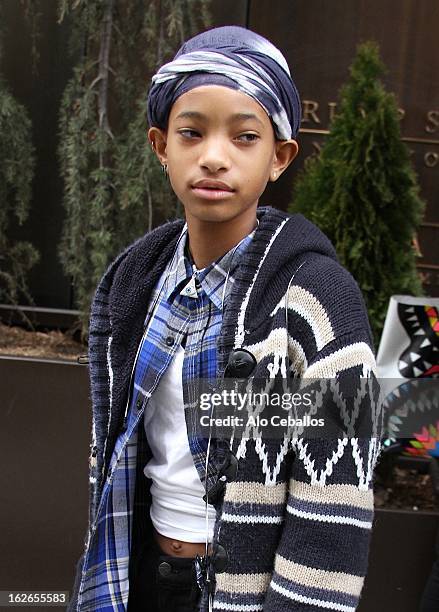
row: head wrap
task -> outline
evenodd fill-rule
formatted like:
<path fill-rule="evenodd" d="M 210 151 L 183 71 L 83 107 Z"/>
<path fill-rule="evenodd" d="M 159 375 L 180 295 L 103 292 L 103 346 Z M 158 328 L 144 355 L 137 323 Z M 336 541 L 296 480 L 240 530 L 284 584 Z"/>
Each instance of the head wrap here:
<path fill-rule="evenodd" d="M 202 85 L 222 85 L 241 91 L 256 100 L 264 109 L 270 118 L 277 138 L 283 140 L 295 138 L 300 127 L 301 111 L 299 94 L 291 77 L 289 67 L 282 53 L 270 42 L 258 34 L 238 26 L 223 26 L 198 34 L 183 45 L 172 61 L 162 66 L 152 78 L 152 85 L 149 92 L 147 107 L 149 125 L 166 129 L 171 108 L 178 97 L 189 90 Z"/>

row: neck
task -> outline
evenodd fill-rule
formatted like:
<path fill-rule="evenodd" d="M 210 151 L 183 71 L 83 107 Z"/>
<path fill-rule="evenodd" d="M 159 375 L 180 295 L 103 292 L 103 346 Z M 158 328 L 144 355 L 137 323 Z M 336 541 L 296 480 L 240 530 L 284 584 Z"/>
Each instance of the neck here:
<path fill-rule="evenodd" d="M 198 269 L 203 269 L 226 253 L 235 246 L 246 236 L 254 230 L 257 224 L 256 215 L 256 210 L 250 210 L 251 214 L 220 222 L 204 221 L 186 215 L 190 251 L 195 264 Z"/>

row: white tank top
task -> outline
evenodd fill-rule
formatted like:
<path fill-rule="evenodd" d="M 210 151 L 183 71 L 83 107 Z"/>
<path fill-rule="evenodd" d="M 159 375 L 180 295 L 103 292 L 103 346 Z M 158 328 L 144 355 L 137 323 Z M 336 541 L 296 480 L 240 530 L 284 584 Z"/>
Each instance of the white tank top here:
<path fill-rule="evenodd" d="M 205 542 L 206 532 L 205 501 L 203 501 L 204 489 L 194 465 L 188 442 L 184 411 L 182 380 L 182 372 L 184 349 L 179 345 L 175 355 L 146 406 L 144 417 L 144 424 L 147 440 L 153 454 L 152 458 L 144 468 L 144 475 L 152 479 L 151 491 L 152 501 L 150 512 L 152 522 L 156 530 L 164 536 L 188 542 Z M 215 508 L 208 504 L 208 542 L 212 542 L 215 517 Z"/>

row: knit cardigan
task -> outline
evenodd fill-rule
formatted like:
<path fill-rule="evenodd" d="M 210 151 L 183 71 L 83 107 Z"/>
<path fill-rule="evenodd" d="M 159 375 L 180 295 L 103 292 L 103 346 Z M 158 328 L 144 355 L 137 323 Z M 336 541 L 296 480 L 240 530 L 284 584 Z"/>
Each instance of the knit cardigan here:
<path fill-rule="evenodd" d="M 282 612 L 286 611 L 337 610 L 348 612 L 356 610 L 366 572 L 373 511 L 372 477 L 379 450 L 379 438 L 320 440 L 232 440 L 231 449 L 238 458 L 237 478 L 226 485 L 224 496 L 216 504 L 214 540 L 227 550 L 228 565 L 225 571 L 216 575 L 214 610 Z M 218 377 L 222 377 L 232 348 L 246 348 L 258 361 L 252 376 L 259 379 L 271 377 L 335 378 L 342 382 L 347 374 L 374 377 L 375 367 L 371 335 L 363 300 L 355 281 L 337 261 L 333 247 L 325 236 L 300 214 L 290 215 L 266 206 L 257 209 L 259 225 L 240 265 L 223 317 L 218 344 Z M 89 358 L 93 419 L 90 465 L 90 509 L 86 548 L 91 545 L 93 527 L 99 519 L 98 507 L 110 460 L 122 423 L 129 389 L 129 383 L 149 298 L 174 249 L 184 221 L 178 220 L 155 229 L 127 248 L 110 266 L 97 288 L 91 311 L 89 338 Z M 146 460 L 144 431 L 139 427 L 138 469 L 133 534 L 138 539 L 150 528 L 149 499 L 140 480 Z M 76 604 L 83 570 L 84 554 L 78 562 L 76 579 L 69 610 L 79 610 Z M 201 597 L 200 610 L 207 610 L 206 597 Z M 111 373 L 108 367 L 111 344 Z"/>

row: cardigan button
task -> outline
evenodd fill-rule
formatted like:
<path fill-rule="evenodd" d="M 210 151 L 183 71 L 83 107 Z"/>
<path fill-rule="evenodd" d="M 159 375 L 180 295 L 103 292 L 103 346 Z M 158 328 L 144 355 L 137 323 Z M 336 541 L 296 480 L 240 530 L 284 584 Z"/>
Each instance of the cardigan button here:
<path fill-rule="evenodd" d="M 158 570 L 159 574 L 163 577 L 165 577 L 169 575 L 172 571 L 172 569 L 171 565 L 167 562 L 161 562 L 159 565 Z"/>
<path fill-rule="evenodd" d="M 165 341 L 166 345 L 170 347 L 173 346 L 173 345 L 175 341 L 173 337 L 172 336 L 168 336 Z"/>
<path fill-rule="evenodd" d="M 219 500 L 220 496 L 223 494 L 226 484 L 225 480 L 218 479 L 208 490 L 207 494 L 203 495 L 203 501 L 208 503 L 208 504 L 212 505 L 216 504 Z"/>
<path fill-rule="evenodd" d="M 220 497 L 224 492 L 225 488 L 227 482 L 231 482 L 236 479 L 238 470 L 238 458 L 229 450 L 227 450 L 222 464 L 218 470 L 216 482 L 209 489 L 206 495 L 202 496 L 204 501 L 210 504 L 214 504 L 218 502 Z"/>
<path fill-rule="evenodd" d="M 231 353 L 223 376 L 231 378 L 248 378 L 254 370 L 256 366 L 256 359 L 252 353 L 245 349 L 234 349 Z"/>
<path fill-rule="evenodd" d="M 223 463 L 219 469 L 219 474 L 220 479 L 226 482 L 230 482 L 235 480 L 237 475 L 238 469 L 238 460 L 236 456 L 229 450 L 226 455 L 225 459 Z"/>
<path fill-rule="evenodd" d="M 223 573 L 226 569 L 228 565 L 228 557 L 227 552 L 223 546 L 217 545 L 214 553 L 212 557 L 212 564 L 214 569 L 216 573 Z"/>

